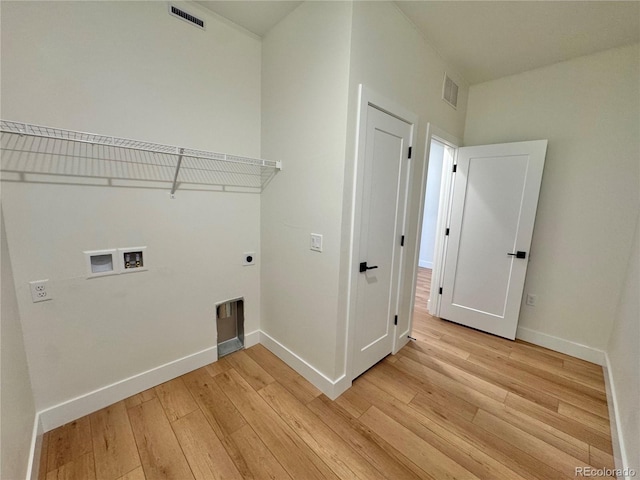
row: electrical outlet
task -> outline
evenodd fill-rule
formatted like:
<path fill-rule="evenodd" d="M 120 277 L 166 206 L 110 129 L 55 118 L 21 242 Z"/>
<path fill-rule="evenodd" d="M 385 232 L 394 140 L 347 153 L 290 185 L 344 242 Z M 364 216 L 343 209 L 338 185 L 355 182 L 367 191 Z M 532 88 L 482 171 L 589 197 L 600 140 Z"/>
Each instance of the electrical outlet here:
<path fill-rule="evenodd" d="M 526 299 L 526 305 L 531 306 L 535 306 L 537 302 L 537 295 L 531 294 L 527 294 Z"/>
<path fill-rule="evenodd" d="M 42 280 L 29 282 L 33 304 L 34 303 L 46 301 L 52 299 L 50 292 L 47 288 L 48 283 L 48 279 Z"/>

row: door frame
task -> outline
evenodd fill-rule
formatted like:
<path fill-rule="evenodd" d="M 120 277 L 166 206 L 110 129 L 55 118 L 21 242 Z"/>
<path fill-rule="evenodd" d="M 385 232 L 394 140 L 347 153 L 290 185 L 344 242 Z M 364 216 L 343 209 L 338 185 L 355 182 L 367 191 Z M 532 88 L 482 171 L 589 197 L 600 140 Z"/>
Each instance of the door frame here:
<path fill-rule="evenodd" d="M 440 296 L 436 294 L 437 288 L 433 288 L 434 285 L 440 286 L 443 269 L 443 261 L 446 250 L 446 238 L 444 233 L 449 220 L 453 182 L 452 168 L 456 158 L 458 149 L 462 143 L 460 139 L 428 122 L 425 142 L 424 167 L 421 185 L 418 218 L 415 234 L 415 249 L 411 291 L 409 333 L 412 331 L 415 306 L 415 298 L 417 286 L 418 266 L 419 253 L 421 241 L 425 207 L 428 166 L 431 143 L 434 139 L 455 151 L 450 158 L 444 157 L 438 211 L 436 226 L 436 239 L 434 249 L 434 263 L 432 275 L 429 304 L 429 313 L 436 316 L 439 311 Z"/>
<path fill-rule="evenodd" d="M 359 250 L 361 237 L 364 176 L 365 148 L 366 141 L 367 111 L 369 106 L 373 107 L 411 125 L 410 146 L 414 146 L 417 126 L 419 119 L 418 115 L 362 84 L 359 84 L 358 99 L 358 107 L 355 146 L 353 185 L 351 202 L 353 206 L 351 211 L 349 257 L 349 279 L 347 291 L 347 334 L 345 362 L 345 373 L 349 381 L 353 380 L 353 361 L 355 353 L 355 334 L 357 295 Z M 404 208 L 403 231 L 406 236 L 408 207 L 410 192 L 410 181 L 415 156 L 414 154 L 407 164 L 407 191 Z M 404 271 L 404 259 L 405 255 L 401 253 L 398 289 L 401 293 L 403 288 L 402 280 Z M 401 347 L 398 341 L 397 326 L 394 326 L 394 334 L 393 349 L 391 353 L 397 352 Z"/>

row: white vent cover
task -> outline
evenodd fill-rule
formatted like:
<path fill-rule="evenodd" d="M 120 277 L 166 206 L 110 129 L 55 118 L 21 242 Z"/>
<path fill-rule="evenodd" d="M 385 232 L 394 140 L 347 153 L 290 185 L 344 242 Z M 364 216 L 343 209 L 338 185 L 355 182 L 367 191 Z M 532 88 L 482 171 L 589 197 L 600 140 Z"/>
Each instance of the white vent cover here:
<path fill-rule="evenodd" d="M 442 98 L 454 108 L 457 108 L 458 90 L 458 85 L 445 73 L 443 88 L 443 93 Z"/>
<path fill-rule="evenodd" d="M 205 24 L 204 20 L 194 16 L 179 8 L 173 5 L 169 5 L 169 13 L 174 16 L 189 23 L 202 29 L 205 29 Z"/>

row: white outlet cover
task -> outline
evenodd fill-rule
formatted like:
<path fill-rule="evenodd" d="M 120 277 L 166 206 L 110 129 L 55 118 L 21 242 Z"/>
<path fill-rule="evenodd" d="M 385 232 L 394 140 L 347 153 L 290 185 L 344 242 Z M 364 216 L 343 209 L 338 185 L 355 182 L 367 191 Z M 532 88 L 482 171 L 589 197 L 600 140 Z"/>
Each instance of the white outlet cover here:
<path fill-rule="evenodd" d="M 310 248 L 313 251 L 322 252 L 323 250 L 323 235 L 314 233 L 311 233 L 311 237 Z"/>
<path fill-rule="evenodd" d="M 246 266 L 255 265 L 255 262 L 256 256 L 255 252 L 245 252 L 244 254 L 243 252 L 242 262 L 243 266 Z"/>
<path fill-rule="evenodd" d="M 34 304 L 35 303 L 51 300 L 52 298 L 51 292 L 48 286 L 48 279 L 44 279 L 46 280 L 41 280 L 29 282 L 32 300 Z"/>

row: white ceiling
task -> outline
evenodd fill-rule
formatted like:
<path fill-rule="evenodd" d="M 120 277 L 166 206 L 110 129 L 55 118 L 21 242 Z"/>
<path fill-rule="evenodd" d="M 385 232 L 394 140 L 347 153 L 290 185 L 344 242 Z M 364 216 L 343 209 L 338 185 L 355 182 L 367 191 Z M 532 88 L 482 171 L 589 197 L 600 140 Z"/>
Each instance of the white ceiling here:
<path fill-rule="evenodd" d="M 453 65 L 469 84 L 475 84 L 619 46 L 640 42 L 640 0 L 626 1 L 522 1 L 423 1 L 395 1 L 400 9 L 444 59 Z M 238 24 L 259 36 L 263 36 L 276 24 L 303 2 L 297 1 L 197 1 L 201 5 Z"/>
<path fill-rule="evenodd" d="M 494 79 L 588 54 L 640 41 L 640 2 L 582 1 L 424 1 L 417 2 L 401 1 L 397 3 L 399 7 L 443 57 L 455 66 L 467 81 L 472 84 Z"/>
<path fill-rule="evenodd" d="M 196 1 L 196 3 L 239 25 L 262 38 L 268 31 L 302 3 L 302 1 L 242 0 L 236 0 L 234 1 Z"/>

